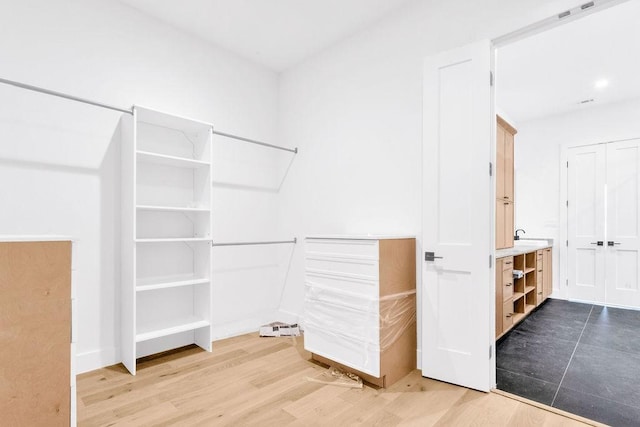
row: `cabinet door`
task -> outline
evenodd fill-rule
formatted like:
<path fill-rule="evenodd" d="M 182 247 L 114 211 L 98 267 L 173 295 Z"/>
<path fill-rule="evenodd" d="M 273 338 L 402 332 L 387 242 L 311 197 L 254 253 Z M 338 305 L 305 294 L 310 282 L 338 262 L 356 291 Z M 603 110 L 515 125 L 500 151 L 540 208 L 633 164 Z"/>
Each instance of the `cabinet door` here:
<path fill-rule="evenodd" d="M 510 248 L 514 246 L 514 206 L 512 202 L 503 202 L 504 212 L 504 247 Z"/>
<path fill-rule="evenodd" d="M 539 249 L 536 254 L 536 305 L 540 305 L 544 299 L 544 291 L 543 293 L 544 285 L 544 266 L 543 257 L 544 251 Z"/>
<path fill-rule="evenodd" d="M 514 135 L 508 131 L 504 131 L 504 193 L 503 197 L 507 200 L 514 202 Z"/>
<path fill-rule="evenodd" d="M 501 259 L 496 260 L 495 279 L 495 308 L 496 312 L 495 325 L 495 336 L 497 337 L 501 335 L 503 330 L 503 291 L 502 293 L 503 287 L 502 281 L 503 273 L 503 260 Z"/>
<path fill-rule="evenodd" d="M 498 123 L 496 130 L 496 199 L 502 199 L 505 195 L 505 158 L 505 129 Z"/>
<path fill-rule="evenodd" d="M 497 199 L 495 211 L 496 211 L 496 249 L 501 249 L 506 248 L 505 233 L 505 203 L 502 199 Z"/>
<path fill-rule="evenodd" d="M 543 257 L 543 298 L 545 299 L 551 295 L 553 287 L 552 282 L 552 248 L 547 248 L 549 249 L 545 249 Z"/>
<path fill-rule="evenodd" d="M 513 294 L 513 269 L 507 269 L 502 272 L 502 290 L 503 302 L 507 300 L 512 298 Z"/>
<path fill-rule="evenodd" d="M 512 299 L 510 299 L 503 303 L 503 332 L 508 331 L 513 325 L 513 321 L 514 307 Z"/>

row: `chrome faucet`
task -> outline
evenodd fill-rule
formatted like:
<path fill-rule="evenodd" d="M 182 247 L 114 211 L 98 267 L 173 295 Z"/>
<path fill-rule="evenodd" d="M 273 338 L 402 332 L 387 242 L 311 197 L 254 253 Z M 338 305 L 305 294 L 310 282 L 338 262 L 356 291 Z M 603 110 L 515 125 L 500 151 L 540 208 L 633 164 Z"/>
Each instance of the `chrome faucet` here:
<path fill-rule="evenodd" d="M 520 236 L 518 234 L 519 231 L 522 231 L 523 234 L 526 234 L 526 231 L 523 229 L 517 229 L 515 232 L 514 240 L 520 240 Z"/>

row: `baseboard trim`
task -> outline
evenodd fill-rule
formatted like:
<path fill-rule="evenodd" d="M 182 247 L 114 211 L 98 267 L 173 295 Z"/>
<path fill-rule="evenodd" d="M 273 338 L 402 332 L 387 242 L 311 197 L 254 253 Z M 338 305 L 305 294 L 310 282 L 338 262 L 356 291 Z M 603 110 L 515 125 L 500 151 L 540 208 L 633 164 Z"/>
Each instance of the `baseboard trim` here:
<path fill-rule="evenodd" d="M 119 351 L 114 347 L 107 347 L 109 348 L 85 352 L 76 354 L 75 364 L 76 374 L 80 374 L 116 364 L 121 362 L 119 355 Z"/>
<path fill-rule="evenodd" d="M 262 325 L 278 320 L 276 318 L 278 313 L 276 311 L 261 314 L 260 316 L 255 316 L 251 318 L 238 321 L 224 323 L 222 324 L 214 324 L 212 327 L 212 341 L 215 349 L 215 341 L 258 331 Z"/>

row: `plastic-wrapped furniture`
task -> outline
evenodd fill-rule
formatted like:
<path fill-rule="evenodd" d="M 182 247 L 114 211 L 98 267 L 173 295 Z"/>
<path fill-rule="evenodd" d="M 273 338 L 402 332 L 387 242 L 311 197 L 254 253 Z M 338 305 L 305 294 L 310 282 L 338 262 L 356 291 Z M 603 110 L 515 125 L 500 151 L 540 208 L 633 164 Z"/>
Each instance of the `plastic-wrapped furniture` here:
<path fill-rule="evenodd" d="M 416 257 L 415 238 L 408 237 L 332 236 L 332 237 L 306 237 L 306 288 L 304 318 L 305 338 L 305 349 L 311 352 L 313 359 L 322 363 L 342 367 L 361 376 L 365 381 L 385 388 L 416 368 Z"/>

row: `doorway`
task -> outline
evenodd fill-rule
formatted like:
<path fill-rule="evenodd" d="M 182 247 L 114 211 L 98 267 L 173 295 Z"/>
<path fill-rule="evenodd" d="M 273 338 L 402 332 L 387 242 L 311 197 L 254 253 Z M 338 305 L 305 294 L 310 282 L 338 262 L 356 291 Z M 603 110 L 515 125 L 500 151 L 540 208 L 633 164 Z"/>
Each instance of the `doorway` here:
<path fill-rule="evenodd" d="M 640 292 L 638 288 L 639 248 L 639 222 L 640 139 L 568 148 L 567 167 L 567 194 L 568 272 L 568 299 L 589 302 L 605 305 L 635 308 L 640 308 Z"/>
<path fill-rule="evenodd" d="M 497 343 L 497 388 L 586 417 L 615 425 L 626 425 L 637 421 L 640 411 L 638 378 L 633 377 L 640 367 L 640 312 L 611 307 L 638 307 L 638 248 L 635 242 L 638 232 L 640 127 L 636 118 L 640 107 L 640 88 L 633 74 L 640 72 L 640 63 L 628 55 L 640 38 L 636 23 L 640 16 L 640 2 L 626 2 L 581 19 L 498 48 L 497 53 L 496 101 L 498 113 L 511 119 L 518 132 L 515 142 L 515 229 L 524 228 L 529 239 L 554 239 L 554 288 L 551 300 L 540 307 Z"/>

